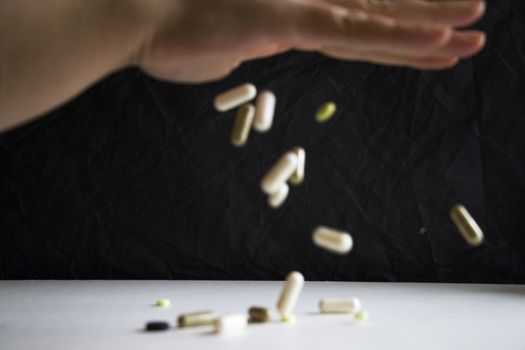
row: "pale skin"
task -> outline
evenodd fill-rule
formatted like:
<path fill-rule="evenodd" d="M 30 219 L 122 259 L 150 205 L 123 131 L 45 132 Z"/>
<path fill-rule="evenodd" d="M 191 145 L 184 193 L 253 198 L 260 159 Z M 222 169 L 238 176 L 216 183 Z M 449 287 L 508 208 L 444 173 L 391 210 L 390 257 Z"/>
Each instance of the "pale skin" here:
<path fill-rule="evenodd" d="M 157 78 L 176 82 L 197 83 L 217 80 L 229 75 L 240 63 L 290 50 L 316 51 L 339 59 L 431 70 L 447 69 L 480 51 L 485 43 L 485 35 L 479 31 L 459 29 L 479 21 L 485 10 L 484 2 L 476 0 L 179 0 L 0 0 L 0 132 L 8 130 L 63 104 L 95 82 L 115 71 L 134 66 Z"/>

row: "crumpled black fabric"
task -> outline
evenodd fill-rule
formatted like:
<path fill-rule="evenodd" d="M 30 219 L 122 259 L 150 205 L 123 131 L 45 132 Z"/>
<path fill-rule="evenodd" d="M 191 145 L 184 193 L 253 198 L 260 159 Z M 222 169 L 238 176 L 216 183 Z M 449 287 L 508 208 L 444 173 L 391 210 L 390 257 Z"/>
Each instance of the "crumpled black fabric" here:
<path fill-rule="evenodd" d="M 156 81 L 132 69 L 108 78 L 63 107 L 30 124 L 0 136 L 0 278 L 193 279 L 279 279 L 292 269 L 302 271 L 309 280 L 409 281 L 525 283 L 525 1 L 498 0 L 490 2 L 487 15 L 478 26 L 488 32 L 488 47 L 479 55 L 446 72 L 427 72 L 337 61 L 315 54 L 291 53 L 246 64 L 222 82 L 197 86 L 178 85 Z M 214 95 L 247 80 L 278 95 L 277 116 L 270 134 L 252 134 L 246 147 L 238 150 L 228 143 L 234 112 L 220 115 L 211 107 Z M 269 209 L 258 184 L 262 176 L 281 154 L 297 144 L 307 150 L 307 179 L 301 187 L 292 187 L 290 197 L 280 210 Z M 455 202 L 464 203 L 485 231 L 486 243 L 480 248 L 470 248 L 461 238 L 448 217 L 449 207 Z M 355 248 L 348 256 L 335 256 L 312 245 L 311 232 L 319 224 L 345 229 L 353 235 Z M 330 99 L 340 108 L 334 120 L 319 126 L 312 116 L 317 107 Z"/>

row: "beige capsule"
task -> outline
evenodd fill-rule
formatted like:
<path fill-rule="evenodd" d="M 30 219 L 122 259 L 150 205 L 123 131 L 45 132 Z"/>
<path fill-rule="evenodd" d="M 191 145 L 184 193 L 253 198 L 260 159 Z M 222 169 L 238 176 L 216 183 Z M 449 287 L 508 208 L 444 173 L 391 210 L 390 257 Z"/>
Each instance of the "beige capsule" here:
<path fill-rule="evenodd" d="M 277 309 L 280 313 L 282 317 L 290 317 L 293 313 L 293 311 L 297 302 L 302 289 L 304 285 L 304 277 L 300 272 L 294 271 L 289 273 L 286 280 L 278 300 L 277 305 Z"/>
<path fill-rule="evenodd" d="M 218 320 L 219 316 L 215 312 L 211 311 L 201 311 L 197 312 L 189 313 L 180 315 L 177 320 L 178 327 L 192 327 L 209 325 L 213 325 Z"/>
<path fill-rule="evenodd" d="M 295 147 L 291 150 L 297 155 L 298 160 L 296 169 L 292 175 L 289 180 L 290 183 L 294 185 L 299 185 L 303 183 L 305 175 L 305 168 L 306 156 L 305 151 L 303 148 L 299 147 Z"/>
<path fill-rule="evenodd" d="M 285 183 L 284 182 L 276 192 L 269 195 L 268 196 L 268 205 L 272 208 L 276 209 L 282 206 L 286 200 L 288 196 L 289 192 L 289 186 Z"/>
<path fill-rule="evenodd" d="M 358 298 L 352 297 L 354 298 L 329 298 L 321 299 L 319 303 L 319 308 L 322 313 L 355 313 L 361 310 L 361 303 Z"/>
<path fill-rule="evenodd" d="M 298 159 L 297 155 L 293 152 L 287 152 L 281 157 L 263 178 L 261 182 L 261 187 L 263 191 L 267 194 L 271 194 L 277 192 L 281 187 L 292 175 L 296 169 L 297 165 Z"/>
<path fill-rule="evenodd" d="M 222 93 L 217 96 L 214 101 L 214 105 L 217 110 L 221 112 L 225 112 L 242 105 L 254 99 L 257 93 L 256 87 L 252 84 L 247 83 L 236 87 Z"/>
<path fill-rule="evenodd" d="M 484 239 L 484 235 L 483 232 L 477 223 L 464 206 L 459 204 L 455 204 L 452 208 L 450 212 L 450 217 L 453 222 L 467 243 L 472 246 L 478 246 L 482 244 Z"/>
<path fill-rule="evenodd" d="M 255 120 L 253 126 L 255 130 L 261 133 L 266 132 L 271 129 L 273 122 L 275 112 L 276 98 L 274 94 L 270 91 L 264 91 L 259 94 L 256 103 L 256 109 Z"/>
<path fill-rule="evenodd" d="M 272 313 L 270 309 L 269 308 L 261 307 L 251 307 L 248 311 L 249 318 L 249 322 L 258 323 L 262 323 L 271 321 L 272 317 Z"/>
<path fill-rule="evenodd" d="M 245 104 L 238 110 L 233 126 L 231 136 L 231 141 L 233 145 L 237 147 L 241 147 L 245 145 L 248 139 L 251 128 L 254 120 L 255 112 L 255 107 L 251 104 Z"/>
<path fill-rule="evenodd" d="M 312 235 L 313 240 L 316 245 L 323 248 L 336 253 L 343 254 L 350 252 L 353 246 L 353 242 L 352 237 L 348 233 L 337 230 L 323 226 L 320 226 L 315 229 Z"/>

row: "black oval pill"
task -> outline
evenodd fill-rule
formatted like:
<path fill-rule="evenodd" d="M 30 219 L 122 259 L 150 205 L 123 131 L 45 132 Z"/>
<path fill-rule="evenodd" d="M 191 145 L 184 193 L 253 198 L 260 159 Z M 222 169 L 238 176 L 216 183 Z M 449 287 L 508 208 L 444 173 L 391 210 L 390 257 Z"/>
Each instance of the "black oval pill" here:
<path fill-rule="evenodd" d="M 149 321 L 151 322 L 147 322 L 145 328 L 146 331 L 161 331 L 169 329 L 170 326 L 168 322 L 162 321 Z"/>

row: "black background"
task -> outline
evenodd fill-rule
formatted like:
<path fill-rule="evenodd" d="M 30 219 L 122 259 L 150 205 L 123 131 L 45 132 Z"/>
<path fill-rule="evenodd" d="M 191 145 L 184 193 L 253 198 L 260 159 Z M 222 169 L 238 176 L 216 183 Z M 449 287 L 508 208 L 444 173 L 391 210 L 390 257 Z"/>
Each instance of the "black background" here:
<path fill-rule="evenodd" d="M 178 85 L 155 81 L 135 70 L 124 71 L 106 79 L 54 113 L 0 137 L 0 278 L 62 278 L 281 279 L 291 268 L 304 272 L 306 279 L 384 281 L 491 282 L 525 283 L 525 1 L 491 1 L 485 18 L 478 26 L 488 32 L 488 46 L 481 54 L 446 72 L 424 72 L 333 60 L 315 54 L 291 53 L 246 64 L 222 82 L 197 86 Z M 238 150 L 228 143 L 234 112 L 219 114 L 212 109 L 214 95 L 247 80 L 274 91 L 278 97 L 277 114 L 273 129 L 267 134 L 252 134 L 247 146 Z M 286 204 L 278 211 L 269 208 L 258 184 L 264 173 L 281 154 L 296 144 L 307 150 L 307 179 L 302 186 L 293 188 Z M 311 243 L 311 229 L 320 224 L 343 229 L 352 233 L 356 245 L 351 255 L 340 257 L 320 250 Z M 447 216 L 453 202 L 464 203 L 486 232 L 486 245 L 471 249 L 461 238 Z M 324 125 L 315 124 L 313 114 L 318 106 L 331 99 L 340 107 L 336 117 Z"/>

